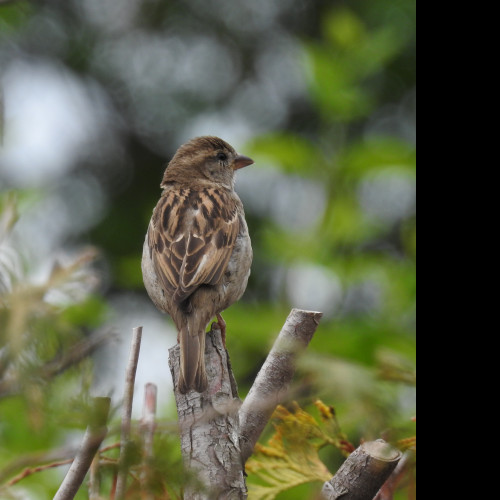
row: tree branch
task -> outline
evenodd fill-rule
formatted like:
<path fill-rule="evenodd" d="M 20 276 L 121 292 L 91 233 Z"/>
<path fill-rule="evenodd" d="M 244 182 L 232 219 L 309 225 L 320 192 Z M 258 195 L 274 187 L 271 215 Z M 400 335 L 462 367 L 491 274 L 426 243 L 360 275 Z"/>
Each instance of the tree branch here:
<path fill-rule="evenodd" d="M 313 337 L 323 313 L 293 309 L 290 314 L 272 350 L 268 356 L 239 412 L 242 455 L 244 464 L 251 455 L 254 447 L 277 405 L 282 402 L 287 393 L 289 385 L 295 372 L 295 363 L 298 355 L 307 347 Z"/>
<path fill-rule="evenodd" d="M 273 348 L 259 374 L 245 402 L 241 405 L 228 354 L 223 344 L 217 323 L 213 324 L 206 343 L 205 360 L 209 385 L 208 390 L 201 395 L 193 391 L 185 395 L 179 393 L 177 386 L 180 369 L 180 347 L 176 346 L 170 350 L 169 363 L 173 379 L 181 436 L 181 447 L 186 468 L 196 477 L 185 489 L 184 500 L 237 500 L 247 498 L 244 465 L 275 407 L 285 397 L 295 370 L 296 358 L 308 345 L 317 327 L 322 314 L 294 309 L 289 316 Z"/>
<path fill-rule="evenodd" d="M 136 327 L 133 331 L 132 341 L 129 360 L 126 372 L 126 380 L 124 398 L 122 412 L 121 439 L 121 443 L 119 463 L 119 470 L 117 480 L 115 495 L 115 500 L 122 500 L 125 496 L 126 484 L 128 475 L 127 458 L 127 453 L 129 448 L 130 440 L 131 419 L 135 380 L 139 356 L 142 337 L 142 327 Z"/>
<path fill-rule="evenodd" d="M 143 439 L 143 469 L 141 472 L 141 484 L 143 492 L 143 500 L 154 500 L 154 495 L 150 490 L 149 485 L 151 478 L 150 470 L 151 464 L 154 454 L 153 448 L 154 436 L 156 425 L 157 393 L 157 386 L 151 383 L 147 383 L 145 389 L 145 394 L 142 419 L 140 428 Z"/>
<path fill-rule="evenodd" d="M 322 492 L 322 499 L 327 500 L 336 500 L 340 498 L 344 500 L 372 500 L 394 470 L 402 456 L 401 452 L 382 440 L 377 440 L 363 444 L 348 457 L 331 481 L 325 483 Z"/>
<path fill-rule="evenodd" d="M 184 491 L 184 500 L 209 500 L 246 499 L 247 493 L 239 443 L 238 421 L 236 413 L 241 403 L 238 397 L 236 385 L 230 367 L 229 358 L 222 342 L 221 331 L 215 322 L 207 336 L 205 358 L 209 387 L 203 395 L 192 391 L 185 395 L 181 394 L 177 389 L 180 367 L 180 349 L 178 345 L 169 350 L 169 364 L 173 379 L 179 421 L 181 440 L 181 448 L 186 469 L 193 476 Z"/>
<path fill-rule="evenodd" d="M 402 457 L 398 463 L 396 467 L 384 484 L 374 499 L 375 500 L 392 500 L 395 492 L 401 481 L 403 477 L 407 472 L 410 464 L 413 458 L 413 454 L 408 450 Z"/>
<path fill-rule="evenodd" d="M 110 406 L 110 398 L 95 398 L 94 403 L 93 414 L 91 418 L 91 422 L 88 427 L 79 450 L 75 458 L 58 491 L 54 497 L 54 500 L 73 500 L 85 477 L 91 465 L 95 455 L 107 434 L 107 427 L 106 427 Z"/>

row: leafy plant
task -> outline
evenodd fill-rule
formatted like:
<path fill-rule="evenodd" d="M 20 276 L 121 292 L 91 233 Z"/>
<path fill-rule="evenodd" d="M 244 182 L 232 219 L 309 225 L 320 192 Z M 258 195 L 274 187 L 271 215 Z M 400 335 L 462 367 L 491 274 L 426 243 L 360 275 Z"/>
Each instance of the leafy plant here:
<path fill-rule="evenodd" d="M 304 483 L 323 482 L 330 480 L 333 474 L 329 471 L 320 458 L 319 450 L 326 446 L 332 446 L 340 450 L 345 456 L 355 449 L 342 432 L 335 415 L 335 410 L 318 400 L 315 405 L 320 415 L 320 421 L 294 403 L 291 410 L 279 405 L 273 415 L 275 432 L 266 445 L 258 444 L 252 457 L 247 464 L 246 470 L 249 474 L 249 499 L 254 500 L 272 500 L 279 494 Z"/>

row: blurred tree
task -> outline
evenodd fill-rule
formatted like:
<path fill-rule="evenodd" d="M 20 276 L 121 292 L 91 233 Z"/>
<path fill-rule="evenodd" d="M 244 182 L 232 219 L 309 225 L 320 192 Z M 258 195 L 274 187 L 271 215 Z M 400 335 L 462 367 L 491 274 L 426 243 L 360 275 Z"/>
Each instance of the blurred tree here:
<path fill-rule="evenodd" d="M 236 184 L 246 207 L 255 253 L 251 281 L 244 301 L 227 311 L 228 346 L 242 394 L 246 392 L 291 306 L 323 310 L 326 316 L 304 362 L 294 395 L 305 409 L 317 397 L 334 404 L 343 428 L 353 443 L 388 432 L 394 441 L 413 434 L 416 306 L 415 41 L 416 3 L 412 0 L 301 1 L 127 0 L 47 0 L 0 2 L 0 135 L 0 191 L 3 221 L 13 221 L 12 191 L 17 193 L 21 217 L 2 244 L 0 256 L 0 373 L 17 373 L 17 393 L 0 400 L 0 470 L 22 454 L 59 446 L 69 430 L 59 426 L 68 395 L 76 387 L 84 401 L 93 369 L 87 360 L 82 375 L 75 368 L 48 380 L 38 371 L 108 321 L 117 297 L 134 292 L 133 299 L 143 308 L 146 299 L 140 272 L 140 256 L 147 223 L 157 198 L 163 167 L 180 143 L 194 135 L 219 134 L 256 160 L 256 165 L 241 173 Z M 49 498 L 60 477 L 43 472 L 43 483 L 27 482 L 33 498 Z M 71 287 L 72 292 L 48 292 L 60 278 L 75 280 L 78 284 L 99 277 L 99 284 Z M 76 258 L 88 244 L 99 249 L 101 257 L 90 266 Z M 336 470 L 342 458 L 333 451 L 320 450 L 328 470 Z M 286 499 L 305 498 L 315 490 L 301 488 L 286 493 Z"/>

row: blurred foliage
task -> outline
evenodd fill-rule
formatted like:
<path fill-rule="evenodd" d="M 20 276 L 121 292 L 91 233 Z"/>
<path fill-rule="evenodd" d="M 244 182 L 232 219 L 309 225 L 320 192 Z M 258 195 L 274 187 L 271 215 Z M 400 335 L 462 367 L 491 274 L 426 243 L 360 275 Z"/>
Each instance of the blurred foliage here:
<path fill-rule="evenodd" d="M 87 357 L 107 340 L 107 336 L 100 333 L 93 334 L 92 330 L 103 323 L 106 306 L 100 299 L 82 292 L 93 282 L 94 274 L 88 271 L 96 251 L 86 249 L 67 264 L 56 263 L 43 279 L 34 282 L 28 274 L 29 263 L 25 262 L 19 248 L 14 247 L 12 234 L 17 217 L 17 203 L 12 193 L 0 198 L 0 485 L 21 466 L 36 465 L 41 456 L 60 445 L 61 434 L 83 426 L 87 407 L 88 387 L 93 375 Z M 46 484 L 48 492 L 52 487 L 43 480 L 40 484 Z M 25 453 L 27 461 L 21 458 Z"/>
<path fill-rule="evenodd" d="M 255 255 L 249 287 L 243 300 L 225 313 L 228 329 L 228 348 L 243 398 L 292 306 L 325 309 L 325 317 L 300 367 L 291 396 L 305 409 L 283 410 L 272 443 L 287 448 L 286 430 L 325 429 L 310 420 L 316 398 L 333 402 L 343 430 L 355 446 L 362 440 L 383 437 L 403 448 L 414 431 L 415 396 L 416 262 L 415 39 L 416 3 L 412 0 L 301 1 L 235 2 L 151 0 L 145 1 L 44 0 L 40 2 L 14 1 L 0 6 L 0 148 L 11 145 L 8 109 L 4 109 L 3 77 L 21 62 L 34 71 L 42 64 L 62 70 L 63 79 L 85 85 L 88 101 L 101 113 L 81 151 L 67 160 L 66 169 L 43 175 L 37 185 L 6 171 L 0 150 L 0 487 L 25 468 L 62 460 L 72 435 L 84 432 L 93 372 L 92 360 L 75 355 L 105 331 L 112 298 L 133 291 L 145 297 L 140 270 L 142 243 L 151 212 L 158 197 L 163 166 L 188 133 L 211 133 L 244 129 L 249 140 L 240 150 L 257 161 L 237 178 L 237 187 L 245 204 Z M 155 440 L 155 489 L 162 498 L 177 498 L 181 481 L 180 454 L 171 424 L 160 425 Z M 52 498 L 62 477 L 57 468 L 30 475 L 8 490 L 0 489 L 0 498 Z M 315 451 L 324 469 L 334 473 L 343 459 L 336 446 L 318 446 L 317 434 L 303 449 Z M 103 490 L 109 491 L 117 467 L 112 450 L 101 455 Z M 50 235 L 64 211 L 70 219 L 51 247 L 36 246 L 35 232 Z M 289 500 L 315 498 L 320 483 L 300 485 L 276 496 Z M 248 483 L 264 486 L 255 464 Z M 118 431 L 113 427 L 106 445 L 114 445 Z M 76 123 L 84 117 L 85 105 L 73 116 Z M 294 466 L 280 463 L 284 478 Z M 279 459 L 263 455 L 260 447 L 255 460 Z M 394 498 L 409 498 L 404 487 Z M 271 427 L 261 442 L 272 438 Z M 43 209 L 53 208 L 45 221 Z"/>

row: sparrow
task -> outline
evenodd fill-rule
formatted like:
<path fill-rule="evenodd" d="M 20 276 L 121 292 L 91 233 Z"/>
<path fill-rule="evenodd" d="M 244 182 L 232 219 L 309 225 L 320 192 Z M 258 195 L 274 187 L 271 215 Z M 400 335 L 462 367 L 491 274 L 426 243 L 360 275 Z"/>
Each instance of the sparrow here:
<path fill-rule="evenodd" d="M 180 372 L 178 387 L 180 393 L 185 394 L 192 390 L 202 393 L 208 386 L 205 364 L 205 350 L 206 328 L 211 319 L 216 317 L 225 337 L 225 323 L 219 314 L 241 298 L 247 286 L 253 254 L 243 204 L 234 189 L 236 171 L 254 163 L 252 159 L 237 153 L 233 147 L 220 138 L 208 136 L 195 138 L 180 147 L 168 165 L 161 184 L 162 194 L 150 221 L 143 248 L 142 269 L 144 284 L 149 296 L 158 309 L 169 314 L 177 328 L 180 347 Z"/>

